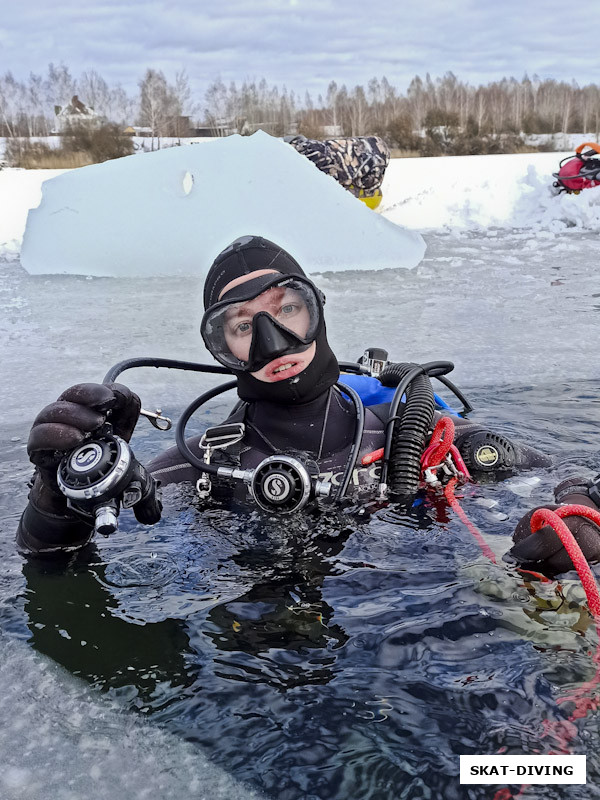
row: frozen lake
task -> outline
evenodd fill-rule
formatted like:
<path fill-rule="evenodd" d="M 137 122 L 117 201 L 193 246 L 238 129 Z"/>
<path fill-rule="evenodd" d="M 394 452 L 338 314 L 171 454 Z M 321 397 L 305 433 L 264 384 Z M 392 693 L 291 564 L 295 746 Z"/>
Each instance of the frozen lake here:
<path fill-rule="evenodd" d="M 327 295 L 326 312 L 330 342 L 341 361 L 357 359 L 366 346 L 386 346 L 392 359 L 422 361 L 444 358 L 456 362 L 454 378 L 459 385 L 497 387 L 498 393 L 504 385 L 549 384 L 598 378 L 594 348 L 600 307 L 600 242 L 596 233 L 572 228 L 557 234 L 524 230 L 425 234 L 428 249 L 419 269 L 327 274 L 315 280 Z M 39 409 L 40 399 L 52 398 L 72 382 L 101 379 L 109 365 L 130 356 L 146 355 L 210 361 L 198 333 L 201 316 L 201 281 L 189 277 L 104 279 L 54 275 L 28 276 L 16 260 L 4 261 L 0 275 L 0 332 L 3 342 L 3 409 L 6 425 L 28 420 Z M 141 376 L 135 376 L 151 392 L 145 403 L 160 402 L 164 375 Z"/>
<path fill-rule="evenodd" d="M 541 597 L 527 593 L 514 575 L 484 563 L 460 522 L 430 520 L 415 540 L 415 523 L 383 512 L 369 527 L 344 529 L 334 544 L 319 547 L 306 529 L 283 541 L 266 528 L 217 516 L 181 516 L 179 497 L 167 499 L 168 519 L 149 534 L 129 523 L 116 537 L 100 542 L 95 557 L 60 576 L 26 567 L 14 552 L 13 539 L 30 472 L 24 445 L 33 415 L 73 381 L 100 380 L 109 366 L 125 357 L 147 355 L 209 361 L 199 338 L 200 284 L 187 278 L 89 279 L 73 276 L 28 276 L 15 259 L 2 262 L 0 272 L 0 333 L 3 354 L 2 425 L 0 634 L 7 657 L 0 672 L 3 724 L 1 785 L 3 799 L 42 798 L 50 787 L 57 798 L 182 797 L 250 797 L 251 790 L 286 799 L 347 797 L 356 784 L 362 797 L 396 798 L 400 785 L 415 796 L 481 797 L 476 786 L 462 794 L 455 778 L 458 752 L 495 752 L 503 742 L 524 752 L 535 751 L 543 718 L 557 713 L 552 699 L 588 676 L 593 633 L 577 635 L 581 592 L 567 580 L 574 613 L 536 616 Z M 471 490 L 465 505 L 499 554 L 506 551 L 516 519 L 534 503 L 547 499 L 559 476 L 600 467 L 597 332 L 600 307 L 599 242 L 596 233 L 568 228 L 562 231 L 500 230 L 424 234 L 429 249 L 418 270 L 328 274 L 315 280 L 326 293 L 329 338 L 340 360 L 354 360 L 366 346 L 385 346 L 395 360 L 450 359 L 457 365 L 453 378 L 475 404 L 475 418 L 557 455 L 557 465 L 528 486 L 515 480 Z M 143 405 L 176 413 L 215 379 L 145 369 L 122 377 L 141 394 Z M 597 732 L 592 718 L 581 721 L 575 752 L 588 752 L 588 782 L 600 773 Z M 142 420 L 133 446 L 144 457 L 171 443 Z M 587 797 L 575 786 L 566 795 L 557 787 L 544 797 Z M 492 515 L 476 499 L 497 500 L 501 514 Z M 547 597 L 550 608 L 559 606 L 553 588 Z M 210 412 L 216 422 L 228 402 Z M 468 690 L 465 681 L 474 671 L 478 678 Z M 280 573 L 270 572 L 275 555 Z"/>

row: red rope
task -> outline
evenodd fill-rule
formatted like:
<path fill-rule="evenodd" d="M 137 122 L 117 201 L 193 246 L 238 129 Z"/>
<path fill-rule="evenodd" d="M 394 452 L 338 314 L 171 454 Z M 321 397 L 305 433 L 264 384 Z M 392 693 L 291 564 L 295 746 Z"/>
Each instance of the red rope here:
<path fill-rule="evenodd" d="M 582 505 L 568 505 L 557 508 L 556 512 L 543 508 L 537 509 L 532 516 L 530 524 L 532 533 L 536 532 L 548 524 L 556 532 L 572 561 L 584 588 L 590 609 L 597 619 L 600 615 L 600 594 L 589 565 L 580 547 L 572 533 L 561 518 L 574 515 L 586 517 L 600 525 L 600 513 Z"/>
<path fill-rule="evenodd" d="M 455 432 L 455 427 L 451 417 L 441 417 L 434 430 L 428 446 L 421 457 L 421 464 L 423 469 L 429 468 L 433 465 L 439 465 L 449 453 L 452 446 Z"/>
<path fill-rule="evenodd" d="M 559 507 L 555 512 L 544 508 L 535 510 L 530 521 L 532 534 L 549 525 L 558 535 L 576 570 L 584 588 L 589 608 L 595 620 L 597 636 L 597 642 L 593 659 L 596 665 L 596 671 L 592 678 L 570 694 L 558 699 L 556 703 L 574 702 L 574 710 L 567 719 L 554 721 L 547 719 L 543 720 L 542 739 L 550 737 L 557 743 L 559 749 L 548 754 L 568 752 L 570 742 L 577 736 L 577 728 L 574 721 L 585 717 L 590 710 L 596 710 L 600 705 L 600 701 L 592 695 L 600 683 L 600 593 L 589 565 L 574 536 L 562 519 L 571 516 L 582 516 L 600 526 L 600 513 L 586 506 L 573 504 Z M 518 795 L 512 795 L 509 789 L 503 789 L 495 793 L 494 800 L 507 800 Z M 525 786 L 523 784 L 518 794 L 523 794 Z"/>
<path fill-rule="evenodd" d="M 497 560 L 495 555 L 485 540 L 481 532 L 469 519 L 458 502 L 454 494 L 454 489 L 458 482 L 457 478 L 451 478 L 444 490 L 444 494 L 449 504 L 477 541 L 482 551 L 487 558 L 496 564 Z"/>
<path fill-rule="evenodd" d="M 441 417 L 434 430 L 429 445 L 422 454 L 421 461 L 422 472 L 431 471 L 437 471 L 447 460 L 448 455 L 450 455 L 457 472 L 465 480 L 470 480 L 470 473 L 458 449 L 453 443 L 455 432 L 455 426 L 453 420 L 449 417 Z"/>

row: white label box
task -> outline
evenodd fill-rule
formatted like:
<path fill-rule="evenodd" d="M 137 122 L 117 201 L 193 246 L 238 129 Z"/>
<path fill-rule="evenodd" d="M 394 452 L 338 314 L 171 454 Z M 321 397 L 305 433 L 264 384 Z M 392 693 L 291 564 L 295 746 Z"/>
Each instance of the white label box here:
<path fill-rule="evenodd" d="M 586 755 L 494 755 L 466 755 L 460 757 L 460 784 L 586 784 Z"/>

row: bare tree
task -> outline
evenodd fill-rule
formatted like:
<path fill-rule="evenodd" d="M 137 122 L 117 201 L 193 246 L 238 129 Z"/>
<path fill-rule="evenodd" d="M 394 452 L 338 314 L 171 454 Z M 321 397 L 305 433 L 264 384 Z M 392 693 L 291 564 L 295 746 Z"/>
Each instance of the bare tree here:
<path fill-rule="evenodd" d="M 18 135 L 17 126 L 20 103 L 22 93 L 20 85 L 15 79 L 11 72 L 7 72 L 0 80 L 0 112 L 3 125 L 7 136 L 12 137 Z"/>
<path fill-rule="evenodd" d="M 175 74 L 175 83 L 171 90 L 173 106 L 173 109 L 179 108 L 179 114 L 190 118 L 190 120 L 199 113 L 200 106 L 194 99 L 187 74 L 185 70 L 181 70 Z M 182 125 L 177 124 L 178 131 L 177 135 L 184 135 L 188 132 L 182 129 Z"/>
<path fill-rule="evenodd" d="M 44 136 L 48 135 L 51 125 L 49 125 L 44 102 L 44 94 L 43 77 L 34 73 L 30 73 L 29 82 L 27 89 L 29 112 L 28 120 L 30 136 Z"/>
<path fill-rule="evenodd" d="M 370 119 L 370 110 L 364 90 L 362 86 L 356 86 L 353 91 L 350 97 L 349 112 L 351 127 L 351 136 L 363 136 L 367 131 Z"/>
<path fill-rule="evenodd" d="M 49 106 L 66 106 L 77 92 L 77 82 L 71 75 L 67 66 L 63 64 L 56 66 L 51 62 L 48 67 L 48 72 L 44 84 L 46 100 Z"/>
<path fill-rule="evenodd" d="M 208 123 L 213 130 L 214 135 L 222 135 L 222 128 L 225 120 L 232 117 L 230 105 L 232 101 L 230 94 L 235 88 L 235 84 L 231 85 L 229 93 L 222 80 L 218 79 L 210 84 L 205 94 L 205 116 Z"/>
<path fill-rule="evenodd" d="M 111 121 L 124 126 L 129 125 L 133 122 L 137 115 L 137 101 L 133 98 L 119 85 L 110 90 L 109 105 L 109 110 L 106 115 Z"/>
<path fill-rule="evenodd" d="M 151 128 L 152 144 L 154 150 L 154 141 L 156 137 L 160 150 L 160 137 L 167 135 L 168 131 L 172 130 L 174 122 L 181 113 L 181 106 L 172 88 L 168 84 L 163 73 L 152 69 L 148 69 L 139 84 L 140 88 L 140 107 L 139 116 L 140 124 Z"/>
<path fill-rule="evenodd" d="M 78 88 L 80 96 L 87 106 L 91 108 L 98 114 L 108 119 L 111 117 L 111 92 L 107 82 L 94 70 L 83 73 L 78 83 Z"/>

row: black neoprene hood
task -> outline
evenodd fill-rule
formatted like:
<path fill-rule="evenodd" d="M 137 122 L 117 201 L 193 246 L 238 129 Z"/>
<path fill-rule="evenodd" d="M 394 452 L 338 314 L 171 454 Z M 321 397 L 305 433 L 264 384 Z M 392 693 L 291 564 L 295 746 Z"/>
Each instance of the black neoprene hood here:
<path fill-rule="evenodd" d="M 293 257 L 278 245 L 260 236 L 243 236 L 234 241 L 218 255 L 209 270 L 205 281 L 203 298 L 205 310 L 217 303 L 224 287 L 234 279 L 258 270 L 271 269 L 286 275 L 298 275 L 306 277 L 304 271 Z"/>
<path fill-rule="evenodd" d="M 316 344 L 315 354 L 309 365 L 296 377 L 275 382 L 267 382 L 257 379 L 249 372 L 231 369 L 238 379 L 238 394 L 241 399 L 250 402 L 265 400 L 277 404 L 292 405 L 310 402 L 329 389 L 339 379 L 339 369 L 337 361 L 327 341 L 325 324 L 321 305 L 319 322 L 314 340 Z M 221 300 L 228 299 L 229 291 L 223 298 L 219 298 L 225 286 L 233 280 L 261 269 L 271 269 L 283 275 L 307 276 L 293 257 L 279 246 L 261 236 L 244 236 L 235 241 L 219 254 L 209 269 L 204 286 L 204 310 L 211 308 Z M 298 352 L 306 350 L 306 344 L 292 349 Z"/>

